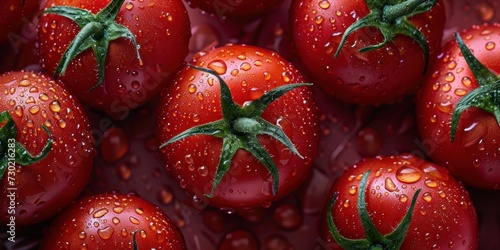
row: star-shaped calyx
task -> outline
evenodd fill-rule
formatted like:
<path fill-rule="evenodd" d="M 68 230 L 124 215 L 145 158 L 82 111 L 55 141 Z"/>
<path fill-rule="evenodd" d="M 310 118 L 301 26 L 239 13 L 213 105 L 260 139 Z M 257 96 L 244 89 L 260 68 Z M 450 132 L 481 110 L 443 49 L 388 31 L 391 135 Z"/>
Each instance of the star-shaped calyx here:
<path fill-rule="evenodd" d="M 214 136 L 223 139 L 222 150 L 213 182 L 211 193 L 205 196 L 212 197 L 216 188 L 230 167 L 233 157 L 239 149 L 243 149 L 249 152 L 260 162 L 264 165 L 271 175 L 273 184 L 273 194 L 277 195 L 279 184 L 279 172 L 272 158 L 259 142 L 257 136 L 263 134 L 271 136 L 286 146 L 296 155 L 303 158 L 297 150 L 291 141 L 280 127 L 274 125 L 262 118 L 262 114 L 269 104 L 288 92 L 298 87 L 313 85 L 308 83 L 303 83 L 289 84 L 277 87 L 264 94 L 259 98 L 243 106 L 241 106 L 233 101 L 230 90 L 224 80 L 214 71 L 210 69 L 189 65 L 191 67 L 215 76 L 220 83 L 222 119 L 209 123 L 193 127 L 175 136 L 168 141 L 162 144 L 160 148 L 190 136 L 202 134 Z"/>
<path fill-rule="evenodd" d="M 500 76 L 491 71 L 487 68 L 476 58 L 465 44 L 459 35 L 455 33 L 456 39 L 461 52 L 476 80 L 479 87 L 475 89 L 463 97 L 456 105 L 452 114 L 451 129 L 451 133 L 450 140 L 454 141 L 459 120 L 463 111 L 471 107 L 476 107 L 484 110 L 494 115 L 500 126 Z"/>
<path fill-rule="evenodd" d="M 367 52 L 382 48 L 388 43 L 393 40 L 397 34 L 405 35 L 416 41 L 421 48 L 423 52 L 425 63 L 424 73 L 427 70 L 429 58 L 429 46 L 425 37 L 415 26 L 408 21 L 408 18 L 428 11 L 439 1 L 437 0 L 366 0 L 370 13 L 355 22 L 345 30 L 340 43 L 334 56 L 337 57 L 340 53 L 345 43 L 348 36 L 352 33 L 362 28 L 371 27 L 379 29 L 384 37 L 384 41 L 378 44 L 368 46 L 359 50 L 359 52 Z"/>
<path fill-rule="evenodd" d="M 334 223 L 331 209 L 327 216 L 327 220 L 330 233 L 337 243 L 344 249 L 375 250 L 396 250 L 400 248 L 405 238 L 411 221 L 414 208 L 421 189 L 418 189 L 415 193 L 409 208 L 402 220 L 392 232 L 386 235 L 383 235 L 378 231 L 370 217 L 366 207 L 365 194 L 367 182 L 370 171 L 367 171 L 363 176 L 360 183 L 360 192 L 358 192 L 357 209 L 366 237 L 365 239 L 349 239 L 342 236 L 339 232 Z M 337 193 L 335 193 L 329 204 L 329 208 L 332 208 L 337 198 Z"/>
<path fill-rule="evenodd" d="M 87 49 L 92 48 L 98 64 L 98 82 L 86 92 L 89 92 L 104 83 L 104 78 L 106 57 L 108 52 L 109 42 L 123 37 L 131 40 L 136 50 L 136 55 L 140 62 L 139 46 L 136 41 L 135 37 L 127 27 L 117 23 L 115 20 L 125 0 L 112 0 L 109 4 L 96 14 L 94 14 L 87 10 L 69 6 L 56 6 L 45 9 L 43 14 L 56 14 L 65 17 L 74 21 L 81 29 L 65 51 L 53 74 L 55 78 L 64 74 L 70 62 L 78 55 Z"/>
<path fill-rule="evenodd" d="M 35 156 L 29 153 L 27 149 L 23 145 L 16 141 L 17 133 L 17 127 L 7 110 L 0 113 L 0 179 L 2 179 L 10 164 L 14 163 L 16 165 L 27 166 L 43 160 L 49 153 L 52 147 L 52 135 L 46 126 L 42 124 L 42 128 L 50 136 L 41 152 Z"/>

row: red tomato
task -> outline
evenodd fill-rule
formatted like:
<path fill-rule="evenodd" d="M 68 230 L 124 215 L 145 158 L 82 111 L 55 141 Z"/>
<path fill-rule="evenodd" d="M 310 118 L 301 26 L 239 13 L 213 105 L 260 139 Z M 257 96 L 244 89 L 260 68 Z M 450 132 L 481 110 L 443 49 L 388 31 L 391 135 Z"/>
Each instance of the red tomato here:
<path fill-rule="evenodd" d="M 50 225 L 42 243 L 41 249 L 79 249 L 83 248 L 90 249 L 133 249 L 134 237 L 138 249 L 186 249 L 184 239 L 181 233 L 160 208 L 136 196 L 117 194 L 104 194 L 84 198 L 73 204 Z"/>
<path fill-rule="evenodd" d="M 344 173 L 333 185 L 330 197 L 336 197 L 332 207 L 327 207 L 326 218 L 331 216 L 333 224 L 341 236 L 350 239 L 366 239 L 354 244 L 359 247 L 349 249 L 371 249 L 370 246 L 378 245 L 380 249 L 477 249 L 478 239 L 478 224 L 475 209 L 466 190 L 461 184 L 451 177 L 445 169 L 437 165 L 425 161 L 411 154 L 370 158 L 362 160 Z M 323 219 L 322 235 L 332 249 L 340 249 L 334 241 L 328 227 L 327 219 Z M 367 232 L 371 232 L 371 236 L 379 234 L 388 237 L 376 240 L 369 236 Z M 368 223 L 373 223 L 371 228 Z M 393 233 L 390 237 L 386 235 Z"/>
<path fill-rule="evenodd" d="M 261 206 L 268 206 L 293 190 L 306 179 L 317 150 L 318 134 L 318 125 L 317 110 L 310 90 L 306 88 L 295 89 L 281 96 L 271 90 L 291 88 L 291 84 L 304 82 L 303 76 L 289 63 L 275 53 L 261 48 L 242 45 L 229 45 L 198 54 L 192 63 L 201 67 L 207 67 L 212 73 L 188 67 L 181 70 L 174 83 L 162 92 L 156 132 L 160 143 L 172 142 L 161 149 L 169 171 L 179 180 L 181 186 L 193 195 L 195 200 L 205 200 L 216 207 L 231 208 L 245 208 Z M 186 137 L 178 141 L 173 138 L 180 139 L 178 134 L 201 124 L 205 133 Z M 272 97 L 265 102 L 261 99 Z M 223 96 L 221 105 L 221 87 Z M 220 84 L 221 80 L 228 84 Z"/>
<path fill-rule="evenodd" d="M 16 226 L 32 224 L 48 219 L 60 211 L 77 197 L 89 181 L 94 153 L 89 122 L 79 103 L 76 98 L 70 95 L 60 82 L 54 82 L 44 75 L 22 71 L 8 73 L 0 76 L 0 111 L 5 115 L 0 123 L 2 155 L 4 161 L 8 155 L 8 170 L 0 175 L 1 181 L 0 220 L 3 224 L 12 220 L 10 216 L 15 215 L 15 222 Z M 7 143 L 15 143 L 16 150 L 15 157 L 11 157 L 11 147 L 6 148 Z M 9 121 L 14 124 L 13 133 L 7 132 Z"/>
<path fill-rule="evenodd" d="M 114 118 L 123 119 L 128 116 L 130 110 L 150 100 L 169 81 L 172 72 L 176 72 L 181 67 L 188 52 L 188 44 L 190 36 L 190 26 L 186 9 L 181 0 L 159 0 L 128 2 L 121 0 L 83 0 L 79 1 L 47 0 L 45 8 L 53 6 L 70 6 L 84 9 L 75 12 L 74 16 L 85 28 L 80 28 L 74 20 L 53 13 L 59 13 L 60 7 L 51 9 L 51 13 L 41 16 L 39 23 L 39 33 L 41 64 L 44 69 L 62 79 L 67 85 L 68 89 L 80 98 L 83 102 L 106 112 Z M 71 54 L 66 54 L 68 61 L 66 70 L 59 64 L 77 34 L 83 39 L 82 47 L 74 48 L 79 54 L 72 59 Z M 108 19 L 101 21 L 105 16 L 109 12 Z M 98 29 L 102 27 L 109 30 Z M 93 51 L 92 46 L 97 46 Z M 134 38 L 137 44 L 133 44 Z"/>
<path fill-rule="evenodd" d="M 371 105 L 376 105 L 398 101 L 403 97 L 416 91 L 423 78 L 427 64 L 432 64 L 434 57 L 439 53 L 445 22 L 445 10 L 442 1 L 397 1 L 400 5 L 412 2 L 422 4 L 414 6 L 419 10 L 406 13 L 407 9 L 401 8 L 398 15 L 391 17 L 389 13 L 381 10 L 395 7 L 395 5 L 390 6 L 384 1 L 342 0 L 333 1 L 325 0 L 294 0 L 291 6 L 291 28 L 298 57 L 309 75 L 326 93 L 347 102 Z M 369 51 L 361 51 L 376 45 L 384 45 L 379 48 Z M 349 34 L 350 29 L 359 24 L 363 27 Z M 362 22 L 366 18 L 377 19 L 370 23 Z M 431 10 L 429 4 L 438 2 Z M 345 44 L 341 45 L 342 39 L 346 37 Z M 413 34 L 413 38 L 403 34 Z"/>
<path fill-rule="evenodd" d="M 213 14 L 222 19 L 229 18 L 235 21 L 245 21 L 259 17 L 273 9 L 274 9 L 284 0 L 189 0 L 191 1 L 186 1 L 191 7 L 195 8 L 199 8 L 203 10 Z"/>
<path fill-rule="evenodd" d="M 466 61 L 456 41 L 451 41 L 444 46 L 443 53 L 427 78 L 418 95 L 417 108 L 419 132 L 424 143 L 427 147 L 428 153 L 435 162 L 445 167 L 454 175 L 468 185 L 480 188 L 500 189 L 500 127 L 495 116 L 495 112 L 500 106 L 493 96 L 498 93 L 500 66 L 498 59 L 500 50 L 496 43 L 500 37 L 500 24 L 476 26 L 459 34 L 468 48 L 470 56 L 479 61 L 474 65 Z M 458 125 L 454 137 L 452 132 L 453 116 Z"/>

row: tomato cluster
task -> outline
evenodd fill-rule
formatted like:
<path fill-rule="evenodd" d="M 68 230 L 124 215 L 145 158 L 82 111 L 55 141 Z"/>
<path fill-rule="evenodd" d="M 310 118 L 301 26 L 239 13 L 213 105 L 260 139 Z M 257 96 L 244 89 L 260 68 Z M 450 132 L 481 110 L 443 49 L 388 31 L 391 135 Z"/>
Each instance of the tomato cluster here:
<path fill-rule="evenodd" d="M 496 240 L 500 203 L 500 65 L 496 59 L 499 52 L 500 20 L 495 14 L 500 4 L 490 1 L 412 0 L 213 0 L 193 1 L 171 0 L 6 0 L 0 4 L 0 154 L 0 248 L 13 249 L 434 249 L 494 249 L 500 242 Z"/>

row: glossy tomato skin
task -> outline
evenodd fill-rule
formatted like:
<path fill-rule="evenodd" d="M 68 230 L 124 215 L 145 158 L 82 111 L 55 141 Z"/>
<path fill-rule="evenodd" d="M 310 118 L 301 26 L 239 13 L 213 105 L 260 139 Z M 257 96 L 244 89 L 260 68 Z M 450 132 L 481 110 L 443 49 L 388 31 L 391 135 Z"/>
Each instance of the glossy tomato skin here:
<path fill-rule="evenodd" d="M 478 222 L 474 206 L 466 189 L 450 175 L 446 169 L 410 154 L 404 154 L 396 156 L 381 156 L 373 158 L 365 158 L 345 172 L 334 184 L 331 189 L 330 198 L 337 192 L 338 197 L 332 208 L 327 208 L 325 215 L 331 211 L 334 222 L 341 235 L 347 238 L 354 239 L 366 238 L 357 209 L 357 203 L 360 181 L 366 171 L 370 171 L 365 192 L 366 204 L 370 217 L 381 234 L 385 235 L 393 231 L 401 221 L 410 206 L 413 197 L 418 189 L 422 189 L 417 199 L 407 234 L 400 249 L 477 249 L 478 239 Z M 327 220 L 323 218 L 321 231 L 323 238 L 332 249 L 340 249 L 331 236 L 327 224 Z"/>
<path fill-rule="evenodd" d="M 400 100 L 405 96 L 416 91 L 424 76 L 425 60 L 421 49 L 418 44 L 406 36 L 398 35 L 384 47 L 370 52 L 361 53 L 358 50 L 369 45 L 374 45 L 383 41 L 383 36 L 377 29 L 365 28 L 356 31 L 349 36 L 338 57 L 333 58 L 346 29 L 357 20 L 366 16 L 369 10 L 364 0 L 341 0 L 337 1 L 319 0 L 293 0 L 290 12 L 290 22 L 296 52 L 302 65 L 314 82 L 320 86 L 328 94 L 346 102 L 367 105 L 379 105 L 383 103 L 390 103 Z M 408 19 L 415 27 L 423 33 L 427 40 L 430 48 L 430 65 L 439 52 L 445 24 L 445 10 L 443 2 L 439 1 L 429 12 L 417 15 Z"/>
<path fill-rule="evenodd" d="M 68 89 L 77 96 L 83 102 L 99 110 L 103 110 L 114 118 L 123 119 L 128 116 L 130 110 L 148 101 L 159 92 L 173 75 L 182 65 L 188 53 L 188 44 L 190 36 L 190 24 L 186 9 L 181 0 L 150 0 L 134 2 L 126 1 L 121 8 L 116 19 L 117 23 L 126 26 L 136 38 L 138 45 L 142 63 L 137 59 L 135 47 L 129 39 L 121 38 L 110 42 L 106 60 L 106 66 L 104 84 L 88 92 L 98 81 L 97 61 L 91 48 L 76 57 L 69 65 L 65 74 L 59 77 L 67 84 Z M 53 74 L 64 52 L 80 30 L 76 23 L 67 18 L 51 14 L 41 16 L 38 28 L 40 47 L 41 64 L 46 71 Z M 47 0 L 44 7 L 57 6 L 70 6 L 87 9 L 95 14 L 109 4 L 110 0 L 83 0 L 79 1 Z"/>
<path fill-rule="evenodd" d="M 21 71 L 6 73 L 0 77 L 0 111 L 7 110 L 17 126 L 17 136 L 16 141 L 25 147 L 33 155 L 40 154 L 50 136 L 42 128 L 43 123 L 48 128 L 52 135 L 53 143 L 50 153 L 42 160 L 27 166 L 16 165 L 15 184 L 11 185 L 7 177 L 0 180 L 2 189 L 1 193 L 4 198 L 9 194 L 8 187 L 16 187 L 16 225 L 20 226 L 33 224 L 46 220 L 59 212 L 76 198 L 88 183 L 95 153 L 93 147 L 90 124 L 79 102 L 66 90 L 61 82 L 55 82 L 43 74 Z M 1 223 L 6 222 L 9 204 L 9 199 L 0 198 Z"/>
<path fill-rule="evenodd" d="M 222 139 L 206 135 L 191 136 L 162 148 L 161 152 L 169 172 L 180 181 L 180 185 L 198 200 L 204 201 L 214 206 L 234 209 L 267 206 L 294 190 L 307 178 L 317 151 L 318 133 L 318 124 L 317 109 L 311 92 L 306 86 L 292 90 L 271 103 L 264 112 L 262 116 L 265 120 L 282 128 L 304 159 L 298 157 L 282 144 L 268 136 L 259 135 L 258 139 L 266 151 L 271 155 L 279 173 L 279 190 L 277 195 L 273 196 L 272 179 L 268 170 L 254 157 L 246 151 L 240 149 L 233 158 L 230 168 L 216 189 L 213 198 L 205 200 L 205 195 L 210 193 L 221 152 Z M 258 98 L 265 92 L 285 84 L 305 82 L 304 77 L 288 62 L 275 53 L 262 48 L 242 45 L 228 45 L 197 54 L 192 62 L 193 65 L 210 68 L 216 71 L 228 85 L 234 101 L 240 105 Z M 159 143 L 163 143 L 189 128 L 221 119 L 220 89 L 217 78 L 192 68 L 186 67 L 180 71 L 174 83 L 162 92 L 159 106 L 156 131 Z"/>
<path fill-rule="evenodd" d="M 48 228 L 40 249 L 44 250 L 55 249 L 79 249 L 83 247 L 90 249 L 132 249 L 133 234 L 136 230 L 136 241 L 139 249 L 186 249 L 183 236 L 170 219 L 161 209 L 151 203 L 136 196 L 119 194 L 103 194 L 94 196 L 85 197 L 68 207 Z"/>
<path fill-rule="evenodd" d="M 467 185 L 479 188 L 494 189 L 500 189 L 500 126 L 493 115 L 482 110 L 474 107 L 468 109 L 461 114 L 454 142 L 450 141 L 451 117 L 456 104 L 468 93 L 479 87 L 475 78 L 462 55 L 456 41 L 452 40 L 444 46 L 442 55 L 438 59 L 435 66 L 427 78 L 418 94 L 417 106 L 418 124 L 418 130 L 432 160 L 445 167 L 455 176 Z M 458 33 L 476 58 L 485 66 L 496 74 L 500 74 L 500 65 L 498 59 L 500 48 L 494 44 L 500 36 L 500 24 L 476 26 Z"/>

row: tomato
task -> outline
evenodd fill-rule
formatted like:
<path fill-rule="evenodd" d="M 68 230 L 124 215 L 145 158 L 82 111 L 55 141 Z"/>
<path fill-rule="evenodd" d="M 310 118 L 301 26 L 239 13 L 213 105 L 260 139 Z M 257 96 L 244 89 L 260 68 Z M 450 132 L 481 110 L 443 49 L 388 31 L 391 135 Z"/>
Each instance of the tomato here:
<path fill-rule="evenodd" d="M 500 131 L 498 111 L 499 105 L 494 96 L 498 93 L 500 66 L 498 59 L 500 48 L 494 44 L 500 33 L 500 24 L 475 26 L 458 34 L 466 42 L 462 51 L 455 40 L 446 43 L 441 56 L 419 92 L 417 104 L 418 128 L 421 136 L 433 161 L 445 167 L 454 175 L 468 185 L 479 188 L 500 189 Z M 462 55 L 470 55 L 469 63 Z"/>
<path fill-rule="evenodd" d="M 410 154 L 405 154 L 397 156 L 385 156 L 373 158 L 365 158 L 345 172 L 333 185 L 330 196 L 333 202 L 333 206 L 328 206 L 322 224 L 322 233 L 331 248 L 339 247 L 333 240 L 332 235 L 338 234 L 344 238 L 342 245 L 359 246 L 346 249 L 371 249 L 370 246 L 378 246 L 378 249 L 405 249 L 477 249 L 478 239 L 478 224 L 475 209 L 465 188 L 447 173 L 446 169 Z M 355 244 L 346 239 L 359 239 Z"/>
<path fill-rule="evenodd" d="M 182 235 L 166 214 L 156 206 L 151 203 L 136 196 L 119 194 L 104 194 L 83 198 L 73 204 L 60 215 L 48 228 L 40 249 L 79 249 L 84 248 L 95 249 L 186 249 L 184 240 Z M 133 248 L 134 238 L 138 248 Z"/>
<path fill-rule="evenodd" d="M 291 10 L 291 29 L 296 51 L 300 61 L 310 77 L 328 94 L 347 102 L 368 105 L 376 105 L 395 102 L 416 91 L 423 78 L 427 65 L 433 64 L 433 59 L 439 52 L 445 24 L 445 10 L 442 1 L 431 1 L 411 0 L 407 1 L 359 0 L 340 0 L 336 1 L 322 0 L 293 0 Z M 396 2 L 392 6 L 387 2 Z"/>
<path fill-rule="evenodd" d="M 11 216 L 15 216 L 15 222 L 17 226 L 32 224 L 46 220 L 60 211 L 77 197 L 89 181 L 94 153 L 89 122 L 79 102 L 63 87 L 61 82 L 54 82 L 48 77 L 41 74 L 22 71 L 6 73 L 0 77 L 1 94 L 0 101 L 0 109 L 2 116 L 0 123 L 2 169 L 7 163 L 8 168 L 1 171 L 1 188 L 0 211 L 2 224 L 13 221 Z"/>
<path fill-rule="evenodd" d="M 0 13 L 3 13 L 0 16 L 0 45 L 4 45 L 8 44 L 10 48 L 19 46 L 19 42 L 24 42 L 27 40 L 24 36 L 32 32 L 24 30 L 30 23 L 34 17 L 35 13 L 38 9 L 39 1 L 37 0 L 5 0 L 0 3 Z"/>
<path fill-rule="evenodd" d="M 317 150 L 318 134 L 318 124 L 317 109 L 313 100 L 312 93 L 304 84 L 291 84 L 304 82 L 304 77 L 289 63 L 275 53 L 258 47 L 239 45 L 230 45 L 197 54 L 191 63 L 199 68 L 185 67 L 178 75 L 174 83 L 162 92 L 157 119 L 157 136 L 162 146 L 161 151 L 169 172 L 179 180 L 181 186 L 191 194 L 195 200 L 207 202 L 213 206 L 231 209 L 267 206 L 294 190 L 307 177 Z"/>
<path fill-rule="evenodd" d="M 156 0 L 131 2 L 122 0 L 83 0 L 79 1 L 49 0 L 45 4 L 45 15 L 41 16 L 39 23 L 40 54 L 42 67 L 56 77 L 60 77 L 67 85 L 68 89 L 85 103 L 99 110 L 103 110 L 114 118 L 123 119 L 128 116 L 130 110 L 150 100 L 171 79 L 171 73 L 175 72 L 181 67 L 188 52 L 188 44 L 190 36 L 190 26 L 186 9 L 181 0 Z M 79 10 L 71 9 L 71 14 L 64 12 L 64 6 L 84 8 Z"/>
<path fill-rule="evenodd" d="M 254 19 L 276 8 L 284 0 L 191 0 L 187 1 L 190 6 L 194 8 L 199 8 L 203 10 L 213 14 L 222 19 L 229 18 L 233 21 L 246 21 Z"/>

